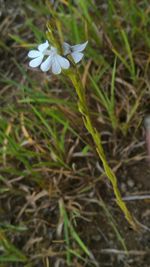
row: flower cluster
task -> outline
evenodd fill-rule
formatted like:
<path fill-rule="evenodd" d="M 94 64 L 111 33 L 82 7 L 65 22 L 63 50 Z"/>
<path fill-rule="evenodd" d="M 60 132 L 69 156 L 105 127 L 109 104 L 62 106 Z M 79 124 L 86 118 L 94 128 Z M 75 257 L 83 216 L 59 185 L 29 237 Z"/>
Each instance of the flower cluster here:
<path fill-rule="evenodd" d="M 80 62 L 84 55 L 82 52 L 85 48 L 88 42 L 85 42 L 85 43 L 72 46 L 67 43 L 63 43 L 63 56 L 59 55 L 56 48 L 52 46 L 51 47 L 49 43 L 46 39 L 46 42 L 39 45 L 37 49 L 38 50 L 32 50 L 28 53 L 28 57 L 32 59 L 29 63 L 29 66 L 33 68 L 40 66 L 40 69 L 44 72 L 46 72 L 51 69 L 52 73 L 55 74 L 60 74 L 62 69 L 67 69 L 71 66 L 69 60 L 64 57 L 70 54 L 75 63 L 76 63 Z"/>

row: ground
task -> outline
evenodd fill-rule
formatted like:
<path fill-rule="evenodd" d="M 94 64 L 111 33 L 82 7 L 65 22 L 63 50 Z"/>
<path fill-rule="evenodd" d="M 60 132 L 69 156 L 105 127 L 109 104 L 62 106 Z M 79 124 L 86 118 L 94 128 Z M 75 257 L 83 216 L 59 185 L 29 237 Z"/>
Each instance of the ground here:
<path fill-rule="evenodd" d="M 146 130 L 143 123 L 145 116 L 150 113 L 149 60 L 150 39 L 149 28 L 150 22 L 148 1 L 122 1 L 114 3 L 110 0 L 107 4 L 103 1 L 66 1 L 54 1 L 49 10 L 44 1 L 1 1 L 0 24 L 1 35 L 0 48 L 1 63 L 0 112 L 0 219 L 0 267 L 50 267 L 71 266 L 78 267 L 85 266 L 150 267 L 150 212 L 149 208 L 150 198 L 150 162 L 148 158 L 146 141 Z M 54 26 L 56 21 L 62 24 L 64 38 L 73 43 L 79 43 L 88 39 L 89 43 L 82 63 L 77 67 L 83 84 L 86 89 L 86 98 L 93 124 L 101 135 L 102 143 L 108 163 L 116 175 L 119 189 L 123 199 L 131 213 L 138 223 L 140 231 L 134 231 L 117 204 L 112 186 L 104 170 L 95 148 L 93 140 L 85 127 L 77 105 L 77 96 L 72 85 L 64 74 L 57 76 L 41 72 L 37 69 L 33 70 L 29 69 L 27 52 L 45 39 L 46 23 L 49 18 Z M 116 93 L 112 94 L 114 81 Z M 113 80 L 113 70 L 115 76 Z"/>

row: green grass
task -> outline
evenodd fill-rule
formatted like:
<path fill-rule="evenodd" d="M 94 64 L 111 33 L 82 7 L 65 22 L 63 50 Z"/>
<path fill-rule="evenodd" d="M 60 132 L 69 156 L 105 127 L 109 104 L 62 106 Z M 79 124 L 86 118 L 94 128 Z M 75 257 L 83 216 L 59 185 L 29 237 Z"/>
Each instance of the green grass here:
<path fill-rule="evenodd" d="M 141 130 L 144 114 L 149 113 L 149 63 L 150 33 L 149 29 L 150 21 L 148 1 L 123 0 L 119 1 L 110 0 L 101 4 L 97 1 L 76 0 L 74 4 L 70 1 L 61 0 L 53 6 L 49 2 L 27 0 L 21 1 L 17 10 L 18 19 L 12 13 L 13 22 L 9 14 L 5 15 L 8 24 L 5 28 L 0 45 L 3 50 L 1 64 L 1 76 L 2 89 L 0 93 L 0 168 L 1 172 L 0 181 L 0 200 L 2 204 L 0 210 L 1 221 L 0 226 L 0 246 L 2 250 L 0 261 L 4 266 L 36 266 L 40 265 L 45 267 L 52 266 L 60 261 L 65 266 L 98 266 L 97 253 L 90 244 L 87 232 L 83 225 L 87 220 L 90 229 L 94 214 L 104 219 L 108 228 L 115 236 L 115 247 L 127 250 L 129 245 L 126 241 L 124 229 L 120 223 L 120 217 L 116 218 L 111 200 L 113 196 L 113 188 L 105 190 L 105 201 L 97 196 L 101 193 L 96 190 L 103 182 L 106 172 L 108 177 L 111 176 L 109 166 L 114 169 L 130 161 L 130 157 L 136 154 L 133 143 L 141 139 Z M 67 73 L 57 76 L 28 69 L 27 52 L 46 39 L 46 25 L 48 20 L 52 29 L 50 37 L 55 37 L 58 46 L 64 40 L 72 44 L 88 41 L 84 59 L 77 68 L 85 93 L 75 91 Z M 100 140 L 106 154 L 104 168 L 99 160 L 95 145 L 99 144 Z M 84 108 L 87 109 L 93 125 L 90 129 Z M 130 144 L 133 148 L 127 156 L 122 156 Z M 99 174 L 96 165 L 98 161 L 102 170 Z M 105 225 L 100 225 L 102 231 L 106 231 Z M 120 214 L 122 219 L 127 227 L 124 216 Z M 116 171 L 118 182 L 121 179 Z M 93 133 L 93 141 L 89 133 Z M 86 108 L 83 100 L 85 96 Z M 109 244 L 103 242 L 101 246 Z"/>

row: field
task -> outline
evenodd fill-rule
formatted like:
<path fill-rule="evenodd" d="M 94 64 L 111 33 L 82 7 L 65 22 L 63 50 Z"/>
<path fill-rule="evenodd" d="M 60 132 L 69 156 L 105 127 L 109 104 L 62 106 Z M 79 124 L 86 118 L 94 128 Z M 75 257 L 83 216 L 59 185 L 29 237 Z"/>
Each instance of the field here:
<path fill-rule="evenodd" d="M 0 128 L 0 267 L 106 267 L 150 267 L 150 211 L 149 207 L 150 199 L 150 124 L 144 124 L 145 119 L 150 120 L 150 8 L 149 0 L 71 0 L 56 0 L 52 1 L 32 0 L 0 1 L 0 30 L 1 34 L 0 43 Z M 63 69 L 59 75 L 55 75 L 52 68 L 46 72 L 30 67 L 28 53 L 47 40 L 60 54 L 63 53 L 63 42 L 73 45 L 80 44 L 89 41 L 83 52 L 84 57 L 78 64 L 74 63 L 71 52 L 66 55 L 66 62 L 70 62 L 70 68 Z"/>

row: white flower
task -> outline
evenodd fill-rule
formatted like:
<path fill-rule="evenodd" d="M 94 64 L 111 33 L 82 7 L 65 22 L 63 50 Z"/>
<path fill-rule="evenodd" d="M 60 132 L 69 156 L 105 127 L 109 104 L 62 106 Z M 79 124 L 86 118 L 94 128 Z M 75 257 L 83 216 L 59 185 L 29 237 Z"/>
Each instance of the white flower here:
<path fill-rule="evenodd" d="M 59 74 L 61 73 L 61 69 L 67 69 L 71 66 L 70 65 L 69 61 L 65 58 L 61 56 L 58 53 L 57 55 L 57 50 L 56 48 L 52 46 L 50 50 L 48 52 L 47 50 L 47 55 L 49 55 L 46 60 L 42 63 L 40 67 L 43 72 L 45 72 L 49 70 L 50 68 L 54 74 Z"/>
<path fill-rule="evenodd" d="M 71 66 L 70 65 L 69 61 L 65 58 L 57 54 L 57 50 L 55 47 L 51 46 L 49 50 L 49 44 L 47 40 L 45 43 L 41 44 L 38 46 L 38 50 L 32 50 L 28 53 L 28 57 L 33 59 L 29 62 L 29 66 L 33 68 L 40 66 L 41 70 L 44 72 L 46 72 L 51 69 L 54 74 L 60 74 L 62 69 L 67 69 Z M 47 56 L 47 57 L 42 64 L 42 62 L 45 56 Z"/>
<path fill-rule="evenodd" d="M 86 47 L 88 43 L 88 41 L 87 41 L 84 43 L 72 46 L 65 42 L 63 44 L 64 54 L 65 56 L 69 54 L 71 54 L 72 57 L 75 63 L 78 63 L 83 58 L 84 54 L 82 53 L 81 53 Z"/>
<path fill-rule="evenodd" d="M 47 40 L 46 41 L 46 42 L 41 44 L 38 46 L 38 50 L 32 50 L 28 53 L 28 57 L 31 58 L 33 59 L 29 62 L 29 66 L 33 68 L 38 67 L 42 62 L 48 47 L 49 47 L 49 44 Z"/>

